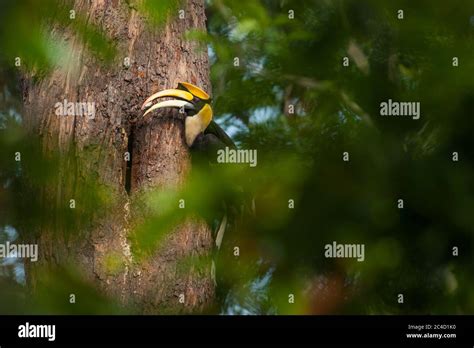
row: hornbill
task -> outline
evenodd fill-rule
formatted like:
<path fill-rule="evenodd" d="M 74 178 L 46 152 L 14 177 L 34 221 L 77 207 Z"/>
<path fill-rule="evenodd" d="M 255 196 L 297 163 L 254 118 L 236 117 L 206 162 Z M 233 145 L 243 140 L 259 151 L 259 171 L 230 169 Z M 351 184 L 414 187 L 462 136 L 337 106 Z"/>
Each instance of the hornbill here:
<path fill-rule="evenodd" d="M 146 99 L 142 106 L 141 110 L 146 110 L 143 115 L 144 117 L 156 110 L 162 108 L 172 107 L 177 108 L 186 113 L 185 124 L 185 137 L 187 145 L 191 148 L 202 149 L 207 151 L 209 147 L 214 148 L 219 148 L 227 146 L 235 148 L 234 142 L 217 123 L 213 121 L 213 112 L 210 105 L 211 99 L 209 95 L 200 88 L 192 84 L 184 82 L 179 82 L 177 89 L 168 89 L 157 92 Z M 178 99 L 162 101 L 153 104 L 158 98 L 173 97 Z"/>
<path fill-rule="evenodd" d="M 185 138 L 187 146 L 195 153 L 202 154 L 211 162 L 215 162 L 218 149 L 226 147 L 234 148 L 236 147 L 233 141 L 217 123 L 213 121 L 213 112 L 210 105 L 211 99 L 209 95 L 200 88 L 192 84 L 184 82 L 179 82 L 176 89 L 167 89 L 157 92 L 146 99 L 141 108 L 144 112 L 143 117 L 150 115 L 155 111 L 162 108 L 177 108 L 186 115 L 185 120 Z M 225 201 L 224 206 L 224 216 L 217 225 L 214 232 L 215 239 L 216 251 L 220 249 L 225 231 L 229 224 L 228 219 L 229 206 L 234 204 Z M 215 282 L 215 264 L 213 259 L 212 266 L 212 271 Z M 170 100 L 161 100 L 161 98 L 174 98 Z"/>

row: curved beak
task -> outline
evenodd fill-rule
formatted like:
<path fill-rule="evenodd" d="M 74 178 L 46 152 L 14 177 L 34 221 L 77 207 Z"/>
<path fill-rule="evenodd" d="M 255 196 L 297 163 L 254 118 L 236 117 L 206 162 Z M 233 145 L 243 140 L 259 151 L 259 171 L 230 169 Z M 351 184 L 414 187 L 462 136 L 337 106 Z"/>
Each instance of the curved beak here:
<path fill-rule="evenodd" d="M 156 93 L 152 95 L 148 98 L 145 101 L 142 105 L 141 110 L 145 110 L 145 109 L 150 107 L 155 99 L 165 97 L 175 97 L 181 100 L 176 100 L 178 101 L 192 101 L 194 97 L 193 96 L 192 94 L 188 92 L 183 90 L 173 89 L 167 89 Z M 174 105 L 168 105 L 166 106 L 161 106 L 164 107 L 170 107 Z M 176 107 L 182 107 L 182 105 L 178 106 Z M 147 110 L 148 114 L 149 110 Z M 157 103 L 160 104 L 162 103 Z"/>
<path fill-rule="evenodd" d="M 166 108 L 171 107 L 180 108 L 184 107 L 185 109 L 189 109 L 193 110 L 195 109 L 194 105 L 186 101 L 182 100 L 166 100 L 168 101 L 164 101 L 154 104 L 150 107 L 147 110 L 143 115 L 143 117 L 147 115 L 149 113 L 157 109 L 162 108 Z"/>

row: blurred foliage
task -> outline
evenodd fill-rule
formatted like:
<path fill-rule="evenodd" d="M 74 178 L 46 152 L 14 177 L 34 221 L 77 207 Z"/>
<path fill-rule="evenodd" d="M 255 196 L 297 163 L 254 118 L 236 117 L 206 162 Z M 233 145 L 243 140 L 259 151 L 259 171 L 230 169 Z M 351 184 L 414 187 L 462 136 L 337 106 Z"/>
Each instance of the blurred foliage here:
<path fill-rule="evenodd" d="M 474 3 L 468 0 L 444 1 L 306 0 L 302 1 L 207 0 L 208 33 L 189 32 L 187 38 L 207 45 L 211 63 L 213 107 L 216 118 L 242 149 L 258 149 L 258 165 L 210 164 L 196 156 L 190 181 L 177 191 L 142 192 L 131 199 L 133 208 L 141 216 L 131 235 L 133 256 L 147 258 L 174 226 L 186 219 L 202 217 L 216 229 L 225 213 L 229 218 L 229 226 L 216 259 L 220 313 L 233 314 L 458 314 L 474 313 L 473 233 L 474 219 L 474 120 Z M 18 203 L 17 179 L 26 174 L 33 189 L 54 178 L 59 159 L 54 154 L 43 160 L 36 146 L 31 145 L 31 158 L 41 158 L 37 165 L 31 160 L 29 168 L 19 168 L 11 154 L 30 145 L 22 132 L 16 75 L 3 69 L 0 126 L 0 223 L 26 231 L 40 219 L 45 223 L 51 222 L 43 202 L 32 200 L 27 220 L 24 206 Z M 58 65 L 57 59 L 48 55 L 51 49 L 42 26 L 52 20 L 65 21 L 70 7 L 48 0 L 38 7 L 34 1 L 0 2 L 0 41 L 2 65 L 11 65 L 16 55 L 50 68 Z M 421 102 L 421 118 L 379 116 L 380 103 L 388 100 Z M 162 25 L 165 18 L 181 6 L 175 2 L 127 2 L 129 6 L 149 14 L 154 25 Z M 365 244 L 365 260 L 325 258 L 324 246 L 333 242 Z M 81 20 L 70 29 L 91 42 L 89 47 L 99 55 L 113 56 L 113 47 L 92 26 L 81 26 Z M 22 285 L 17 283 L 10 264 L 2 278 L 1 295 L 21 293 Z M 57 276 L 57 284 L 76 283 L 78 278 L 70 268 Z M 80 310 L 101 313 L 113 308 L 92 302 Z M 63 313 L 60 304 L 45 300 L 40 310 Z M 91 204 L 110 206 L 108 194 L 89 197 Z M 185 259 L 183 270 L 209 261 Z M 120 263 L 111 255 L 108 268 L 121 268 Z M 88 209 L 78 214 L 80 220 L 89 221 Z M 12 312 L 10 308 L 0 302 L 0 312 Z M 452 66 L 452 57 L 459 57 L 459 67 Z M 452 161 L 452 152 L 459 152 L 459 162 Z M 404 209 L 397 209 L 398 199 L 404 199 Z M 404 294 L 404 304 L 396 302 L 399 293 Z M 343 162 L 344 151 L 349 152 L 350 162 Z M 453 256 L 452 247 L 459 247 L 459 256 Z M 349 67 L 343 66 L 343 57 L 349 57 Z M 405 18 L 396 18 L 401 8 Z M 289 208 L 289 199 L 294 200 L 294 209 Z M 187 208 L 179 209 L 181 198 Z M 69 227 L 66 211 L 63 222 Z M 15 27 L 16 40 L 10 39 Z M 106 300 L 94 295 L 98 302 Z"/>
<path fill-rule="evenodd" d="M 151 25 L 160 27 L 165 24 L 169 17 L 173 14 L 179 13 L 178 11 L 183 8 L 183 0 L 162 0 L 158 1 L 154 0 L 125 0 L 129 7 L 134 8 L 142 14 L 146 15 L 149 20 Z"/>
<path fill-rule="evenodd" d="M 36 72 L 38 77 L 57 67 L 67 69 L 70 58 L 74 51 L 73 42 L 58 41 L 51 29 L 52 25 L 64 27 L 71 31 L 78 40 L 85 43 L 89 51 L 105 62 L 110 61 L 115 53 L 115 49 L 109 38 L 105 37 L 99 29 L 88 24 L 87 14 L 73 10 L 74 1 L 70 0 L 61 1 L 51 0 L 45 0 L 40 3 L 34 0 L 11 1 L 1 0 L 0 5 L 0 57 L 0 64 L 5 67 L 12 66 L 17 58 L 21 58 L 21 68 Z"/>
<path fill-rule="evenodd" d="M 43 152 L 38 138 L 28 133 L 21 125 L 21 107 L 18 102 L 17 80 L 11 70 L 0 68 L 0 75 L 3 79 L 0 94 L 0 245 L 5 246 L 7 242 L 15 244 L 33 243 L 39 238 L 38 234 L 39 230 L 52 232 L 57 238 L 79 238 L 104 216 L 114 209 L 114 200 L 112 191 L 92 175 L 81 178 L 82 187 L 78 187 L 73 171 L 65 172 L 60 168 L 74 168 L 70 161 L 75 158 L 71 153 L 61 156 L 57 151 Z M 83 280 L 74 265 L 62 265 L 56 268 L 38 270 L 41 277 L 34 296 L 29 293 L 25 273 L 24 258 L 0 258 L 0 314 L 35 314 L 46 313 L 50 314 L 123 313 L 125 309 L 120 309 L 114 302 L 98 292 L 93 286 Z M 59 192 L 51 189 L 58 186 L 58 182 L 68 183 L 68 189 Z M 78 305 L 71 306 L 67 301 L 72 292 L 78 299 Z M 74 196 L 74 209 L 71 209 L 70 200 Z"/>
<path fill-rule="evenodd" d="M 249 1 L 209 1 L 209 35 L 195 33 L 194 37 L 210 44 L 215 111 L 242 148 L 258 149 L 259 165 L 247 174 L 256 187 L 248 188 L 255 195 L 257 216 L 240 231 L 234 245 L 244 245 L 242 253 L 249 253 L 247 242 L 259 250 L 253 259 L 263 258 L 274 267 L 267 297 L 274 303 L 269 313 L 472 313 L 474 278 L 470 275 L 473 265 L 473 162 L 474 60 L 474 3 L 467 1 L 437 2 L 435 6 L 427 1 Z M 379 116 L 380 103 L 389 99 L 396 101 L 420 101 L 421 119 Z M 332 242 L 365 244 L 366 261 L 324 258 L 324 245 Z M 241 289 L 250 279 L 232 279 L 225 283 L 230 289 Z M 226 274 L 235 266 L 235 258 L 230 257 L 223 269 Z M 402 306 L 396 302 L 399 292 L 406 296 Z M 451 161 L 454 150 L 463 158 L 458 162 Z M 342 161 L 343 151 L 350 152 L 350 162 Z M 404 198 L 404 209 L 397 209 L 398 198 Z M 290 198 L 296 201 L 293 212 L 287 206 Z M 453 257 L 452 246 L 459 246 L 459 256 Z M 295 304 L 288 304 L 289 293 L 295 294 Z M 452 57 L 459 57 L 459 67 L 452 66 Z M 350 59 L 349 67 L 343 67 L 343 56 Z M 404 19 L 397 18 L 399 8 L 404 10 Z M 268 266 L 259 270 L 260 277 L 268 271 Z M 288 112 L 288 105 L 294 105 L 294 115 Z"/>

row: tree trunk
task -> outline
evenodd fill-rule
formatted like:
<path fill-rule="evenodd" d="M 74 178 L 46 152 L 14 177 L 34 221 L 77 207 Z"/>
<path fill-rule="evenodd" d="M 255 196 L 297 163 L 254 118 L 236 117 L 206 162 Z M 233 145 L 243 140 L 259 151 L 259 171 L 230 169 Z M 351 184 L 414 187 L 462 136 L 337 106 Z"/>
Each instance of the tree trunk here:
<path fill-rule="evenodd" d="M 23 88 L 25 104 L 25 126 L 40 135 L 44 153 L 49 154 L 59 149 L 60 169 L 55 181 L 44 189 L 41 199 L 49 204 L 53 201 L 55 205 L 53 220 L 60 221 L 63 207 L 70 208 L 71 199 L 75 199 L 74 213 L 80 214 L 82 205 L 90 203 L 82 195 L 76 196 L 82 189 L 99 190 L 105 187 L 113 193 L 105 213 L 96 211 L 77 236 L 67 235 L 64 223 L 44 224 L 34 231 L 39 247 L 40 261 L 26 266 L 28 284 L 34 291 L 41 279 L 43 266 L 73 264 L 79 267 L 83 278 L 114 299 L 142 313 L 173 313 L 203 311 L 213 302 L 215 292 L 210 266 L 204 271 L 178 272 L 178 262 L 187 256 L 209 256 L 213 244 L 210 229 L 202 220 L 195 218 L 184 221 L 173 230 L 146 260 L 135 260 L 128 237 L 136 221 L 133 196 L 149 189 L 164 189 L 181 185 L 190 171 L 190 156 L 184 139 L 183 118 L 177 111 L 168 111 L 159 118 L 139 119 L 141 103 L 151 94 L 161 89 L 176 87 L 178 81 L 188 81 L 210 91 L 208 58 L 205 50 L 198 51 L 195 43 L 184 40 L 184 33 L 191 29 L 205 30 L 204 0 L 183 1 L 184 19 L 180 19 L 178 10 L 171 14 L 165 27 L 152 29 L 135 9 L 120 1 L 87 1 L 75 0 L 74 9 L 77 13 L 87 13 L 88 23 L 99 26 L 104 33 L 116 43 L 117 56 L 112 66 L 104 66 L 88 52 L 82 41 L 67 29 L 50 28 L 58 42 L 68 42 L 72 48 L 69 53 L 67 73 L 58 69 L 46 78 L 36 81 L 30 76 L 26 78 Z M 56 116 L 54 104 L 65 100 L 75 102 L 94 102 L 96 110 L 95 118 L 80 116 Z M 111 254 L 120 262 L 112 271 L 108 264 Z M 95 177 L 100 187 L 90 185 L 90 177 Z M 131 153 L 131 162 L 125 160 L 127 150 Z"/>

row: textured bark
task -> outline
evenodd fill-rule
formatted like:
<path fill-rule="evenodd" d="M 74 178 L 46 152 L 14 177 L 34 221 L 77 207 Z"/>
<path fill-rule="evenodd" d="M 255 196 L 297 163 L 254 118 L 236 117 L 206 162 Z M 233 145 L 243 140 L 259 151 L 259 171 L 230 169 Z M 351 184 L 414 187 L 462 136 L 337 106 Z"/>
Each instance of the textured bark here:
<path fill-rule="evenodd" d="M 69 43 L 73 47 L 67 60 L 70 64 L 67 72 L 58 69 L 46 78 L 35 82 L 31 76 L 24 83 L 25 124 L 31 131 L 40 134 L 45 154 L 59 149 L 61 156 L 60 174 L 54 186 L 44 190 L 45 200 L 51 201 L 53 196 L 57 204 L 64 206 L 85 183 L 84 178 L 94 175 L 99 183 L 113 192 L 113 198 L 106 215 L 91 221 L 91 225 L 83 230 L 80 237 L 63 237 L 61 228 L 39 227 L 36 232 L 40 253 L 40 262 L 27 266 L 27 281 L 34 290 L 42 265 L 73 263 L 79 267 L 84 277 L 108 295 L 144 313 L 187 312 L 201 310 L 210 305 L 214 297 L 214 286 L 209 268 L 206 272 L 190 271 L 184 274 L 177 271 L 177 264 L 183 257 L 208 255 L 212 247 L 212 238 L 208 226 L 197 218 L 185 221 L 174 229 L 150 258 L 139 262 L 134 259 L 128 238 L 134 219 L 132 201 L 126 191 L 126 177 L 127 165 L 123 154 L 130 149 L 132 153 L 130 195 L 153 189 L 162 189 L 179 186 L 185 181 L 190 169 L 190 156 L 184 140 L 183 117 L 175 111 L 167 111 L 162 117 L 136 121 L 141 114 L 139 108 L 146 97 L 160 89 L 176 87 L 178 81 L 189 81 L 210 92 L 209 72 L 207 53 L 197 50 L 196 44 L 184 39 L 183 34 L 190 29 L 205 29 L 204 0 L 192 0 L 184 3 L 185 19 L 178 19 L 178 12 L 172 13 L 168 22 L 162 29 L 151 29 L 135 9 L 120 1 L 76 1 L 73 8 L 78 12 L 86 12 L 90 23 L 97 25 L 117 44 L 118 57 L 112 66 L 103 66 L 89 54 L 81 41 L 67 29 L 51 28 L 57 40 Z M 76 102 L 90 101 L 96 103 L 96 115 L 94 119 L 78 116 L 61 117 L 54 114 L 54 104 L 65 100 Z M 106 266 L 107 258 L 112 254 L 119 257 L 123 266 L 111 273 Z M 124 57 L 129 57 L 131 65 L 128 69 L 123 63 Z M 185 294 L 185 304 L 179 303 L 179 294 Z"/>

